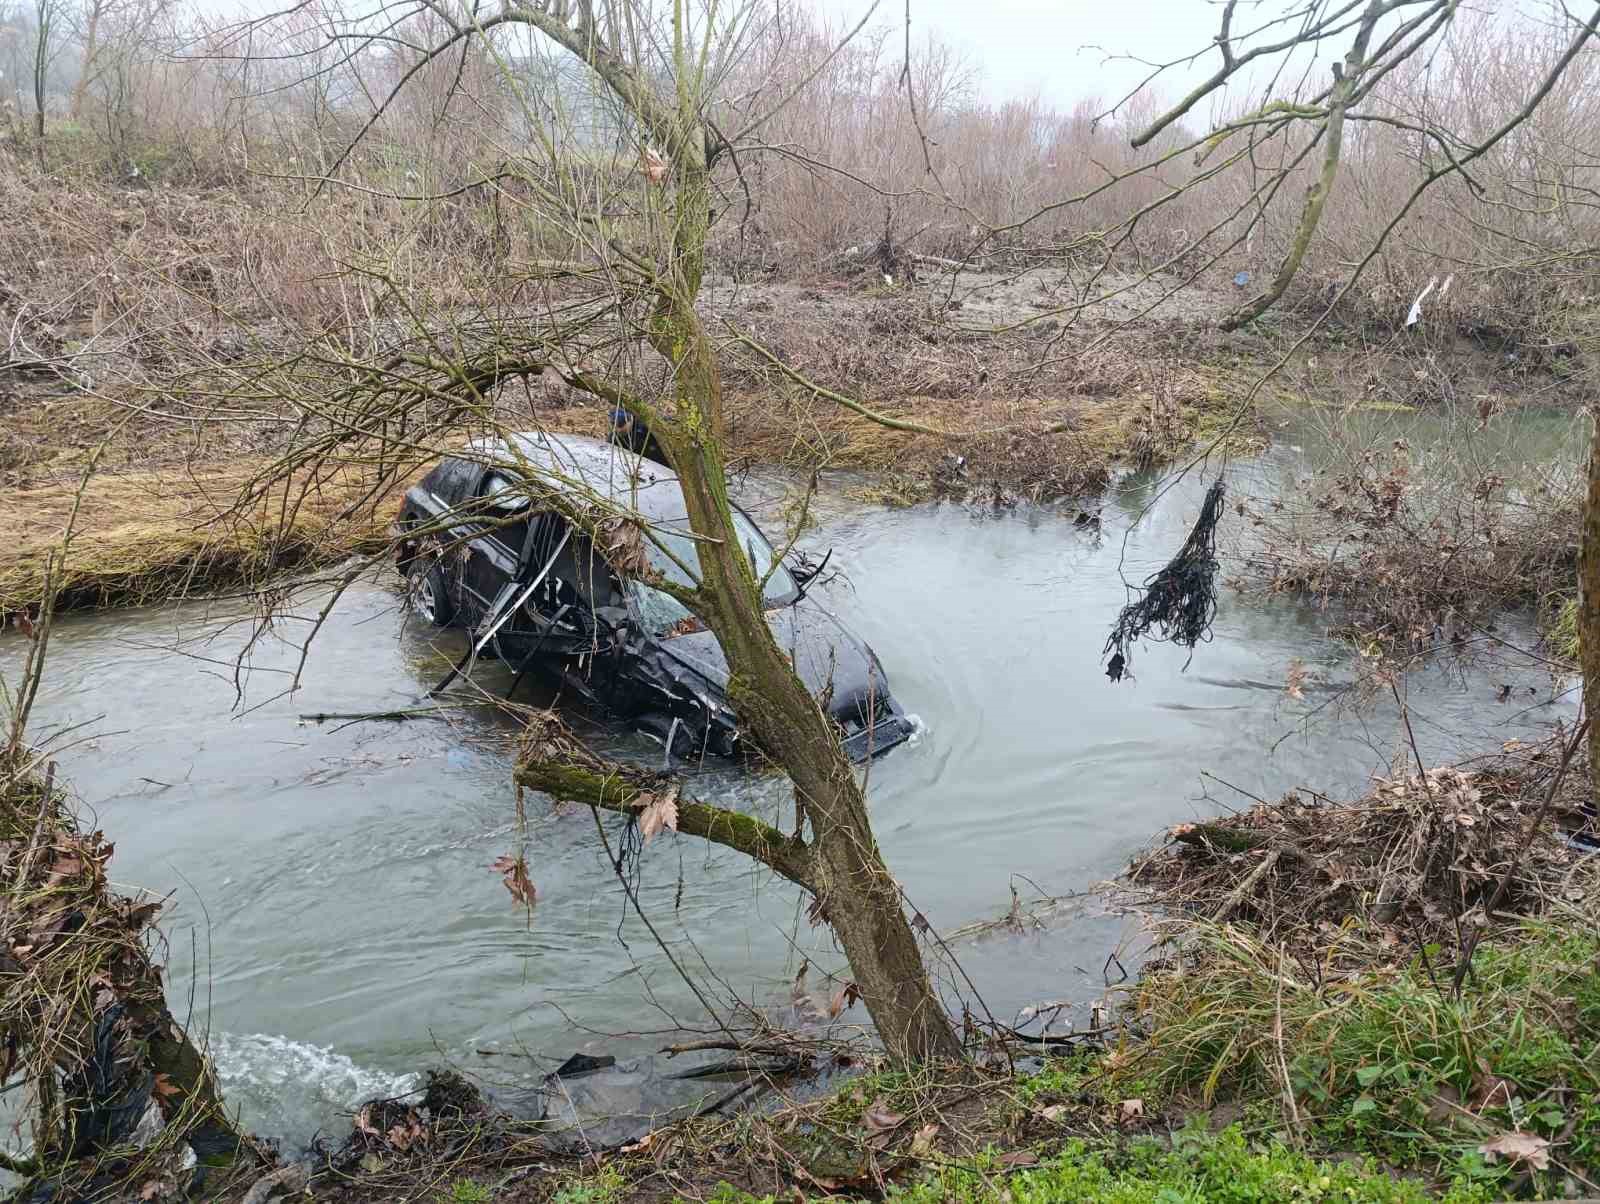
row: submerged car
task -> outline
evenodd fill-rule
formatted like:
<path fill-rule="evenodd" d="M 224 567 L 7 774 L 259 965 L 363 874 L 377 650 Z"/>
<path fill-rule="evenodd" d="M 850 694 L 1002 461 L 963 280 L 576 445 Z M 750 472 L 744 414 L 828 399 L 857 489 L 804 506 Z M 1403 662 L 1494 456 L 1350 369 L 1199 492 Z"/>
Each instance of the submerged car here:
<path fill-rule="evenodd" d="M 459 455 L 446 457 L 406 494 L 400 519 L 399 561 L 415 612 L 436 627 L 464 627 L 473 642 L 469 657 L 492 653 L 519 672 L 535 671 L 629 721 L 676 757 L 737 754 L 747 741 L 727 695 L 728 666 L 714 635 L 672 596 L 649 581 L 667 579 L 692 587 L 698 559 L 679 482 L 670 469 L 614 444 L 584 437 L 525 434 L 473 443 Z M 806 593 L 818 568 L 802 560 L 786 565 L 751 518 L 734 506 L 734 525 L 763 587 L 765 613 L 779 646 L 790 654 L 796 672 L 836 724 L 850 759 L 863 762 L 907 740 L 914 728 L 892 696 L 876 654 Z M 648 536 L 601 547 L 562 515 L 597 504 L 648 524 Z"/>

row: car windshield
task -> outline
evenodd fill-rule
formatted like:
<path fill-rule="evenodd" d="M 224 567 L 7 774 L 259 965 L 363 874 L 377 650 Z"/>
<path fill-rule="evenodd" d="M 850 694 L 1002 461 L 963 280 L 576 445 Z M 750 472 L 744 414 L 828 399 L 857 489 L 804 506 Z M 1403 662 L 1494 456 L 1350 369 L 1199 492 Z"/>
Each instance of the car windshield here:
<path fill-rule="evenodd" d="M 799 592 L 793 578 L 781 563 L 775 563 L 776 551 L 751 520 L 740 511 L 734 509 L 732 516 L 735 531 L 759 579 L 764 577 L 763 602 L 766 608 L 786 606 L 794 602 Z M 652 566 L 665 578 L 687 587 L 697 584 L 679 564 L 698 568 L 696 541 L 687 534 L 689 527 L 687 518 L 653 522 L 650 534 L 643 542 Z M 698 623 L 687 609 L 669 594 L 635 579 L 630 586 L 645 625 L 652 634 L 664 635 L 698 629 Z M 660 545 L 670 550 L 670 557 Z"/>

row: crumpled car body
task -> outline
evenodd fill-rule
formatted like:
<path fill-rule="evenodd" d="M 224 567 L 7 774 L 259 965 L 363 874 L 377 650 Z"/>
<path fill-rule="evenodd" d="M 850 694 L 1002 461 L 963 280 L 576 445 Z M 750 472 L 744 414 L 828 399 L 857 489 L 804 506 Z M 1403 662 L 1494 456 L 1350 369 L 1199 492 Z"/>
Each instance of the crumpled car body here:
<path fill-rule="evenodd" d="M 535 672 L 628 721 L 679 758 L 737 755 L 748 743 L 727 693 L 729 670 L 715 637 L 673 597 L 650 582 L 665 578 L 692 586 L 698 563 L 679 484 L 670 469 L 613 444 L 583 437 L 526 434 L 474 442 L 459 456 L 446 457 L 406 493 L 400 517 L 398 558 L 417 614 L 437 626 L 457 626 L 520 673 Z M 914 728 L 891 694 L 883 668 L 870 648 L 806 592 L 811 568 L 785 565 L 748 514 L 733 508 L 738 535 L 763 585 L 765 612 L 779 646 L 789 653 L 797 674 L 838 727 L 847 754 L 858 763 L 908 740 Z M 638 515 L 648 527 L 643 538 L 613 540 L 603 549 L 564 516 L 597 503 L 605 510 Z"/>

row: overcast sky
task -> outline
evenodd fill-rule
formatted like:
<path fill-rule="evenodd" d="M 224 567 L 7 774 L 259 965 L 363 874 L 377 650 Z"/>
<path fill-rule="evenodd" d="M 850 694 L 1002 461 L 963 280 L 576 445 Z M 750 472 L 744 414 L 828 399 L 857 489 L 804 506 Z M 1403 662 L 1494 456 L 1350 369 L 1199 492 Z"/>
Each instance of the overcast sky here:
<path fill-rule="evenodd" d="M 1082 98 L 1115 99 L 1136 85 L 1148 69 L 1113 57 L 1133 53 L 1144 59 L 1166 61 L 1206 48 L 1217 33 L 1221 7 L 1206 0 L 911 0 L 913 36 L 930 32 L 963 50 L 982 71 L 985 98 L 996 100 L 1035 92 L 1064 109 Z M 1159 90 L 1170 96 L 1220 64 L 1215 49 L 1206 52 L 1192 71 L 1169 74 Z M 871 0 L 814 0 L 837 19 L 853 22 L 868 10 Z M 872 24 L 903 25 L 904 0 L 882 0 Z"/>

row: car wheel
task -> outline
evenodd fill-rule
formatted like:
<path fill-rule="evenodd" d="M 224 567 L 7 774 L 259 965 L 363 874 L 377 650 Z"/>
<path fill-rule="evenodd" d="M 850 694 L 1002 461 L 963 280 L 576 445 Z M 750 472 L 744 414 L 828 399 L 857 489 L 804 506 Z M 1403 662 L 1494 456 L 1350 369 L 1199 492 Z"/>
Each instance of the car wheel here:
<path fill-rule="evenodd" d="M 447 627 L 454 616 L 454 608 L 450 600 L 443 571 L 437 561 L 426 561 L 419 557 L 411 564 L 408 575 L 410 601 L 415 612 L 434 627 Z"/>

